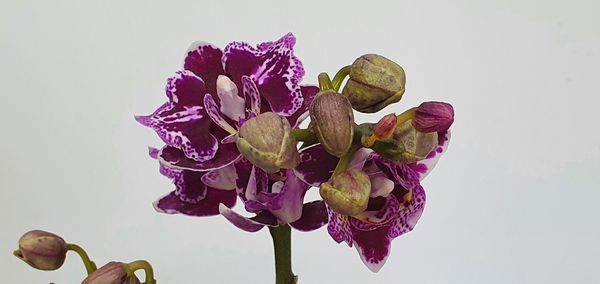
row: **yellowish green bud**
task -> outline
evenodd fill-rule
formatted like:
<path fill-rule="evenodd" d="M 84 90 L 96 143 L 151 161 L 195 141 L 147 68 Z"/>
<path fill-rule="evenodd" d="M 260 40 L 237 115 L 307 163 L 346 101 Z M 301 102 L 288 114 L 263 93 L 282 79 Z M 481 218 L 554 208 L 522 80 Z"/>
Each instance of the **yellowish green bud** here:
<path fill-rule="evenodd" d="M 24 234 L 19 240 L 19 249 L 13 254 L 34 268 L 41 270 L 55 270 L 61 267 L 65 260 L 67 251 L 67 246 L 64 240 L 60 237 L 51 233 L 39 230 L 33 230 Z"/>
<path fill-rule="evenodd" d="M 272 112 L 265 112 L 245 122 L 241 127 L 237 135 L 236 143 L 237 147 L 241 154 L 253 164 L 269 173 L 273 173 L 278 171 L 282 168 L 287 169 L 296 167 L 299 162 L 299 154 L 296 146 L 297 142 L 291 133 L 291 127 L 287 119 Z"/>
<path fill-rule="evenodd" d="M 371 185 L 370 180 L 367 174 L 357 169 L 350 169 L 332 177 L 331 180 L 325 183 L 321 184 L 319 192 L 322 198 L 331 209 L 343 215 L 354 216 L 366 210 L 371 190 Z"/>
<path fill-rule="evenodd" d="M 140 284 L 139 280 L 134 274 L 128 275 L 126 268 L 126 264 L 119 262 L 110 262 L 103 266 L 91 274 L 83 280 L 82 284 Z"/>
<path fill-rule="evenodd" d="M 374 54 L 366 54 L 355 60 L 351 67 L 348 81 L 344 87 L 342 93 L 347 96 L 353 108 L 360 112 L 369 113 L 373 113 L 378 111 L 391 104 L 399 101 L 404 93 L 406 78 L 405 73 L 401 66 L 394 62 L 382 56 Z"/>

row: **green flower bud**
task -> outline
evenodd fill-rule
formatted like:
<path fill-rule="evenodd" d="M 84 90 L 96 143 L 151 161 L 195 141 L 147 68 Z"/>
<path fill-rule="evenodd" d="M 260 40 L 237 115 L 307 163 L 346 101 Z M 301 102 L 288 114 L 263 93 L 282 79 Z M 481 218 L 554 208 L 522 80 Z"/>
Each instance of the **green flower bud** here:
<path fill-rule="evenodd" d="M 271 112 L 265 112 L 245 122 L 241 127 L 237 135 L 236 143 L 237 147 L 241 154 L 253 164 L 269 173 L 273 173 L 278 171 L 282 168 L 287 169 L 296 167 L 299 162 L 299 154 L 296 146 L 297 142 L 291 133 L 291 127 L 286 118 Z"/>
<path fill-rule="evenodd" d="M 34 268 L 41 270 L 55 270 L 61 267 L 65 260 L 67 251 L 67 247 L 65 241 L 60 237 L 51 233 L 39 230 L 33 230 L 24 234 L 19 240 L 19 249 L 13 254 L 24 261 Z"/>
<path fill-rule="evenodd" d="M 337 157 L 343 156 L 351 148 L 354 132 L 354 120 L 352 106 L 346 97 L 332 90 L 326 90 L 319 93 L 313 101 L 310 108 L 311 127 L 326 151 L 331 154 Z"/>
<path fill-rule="evenodd" d="M 378 141 L 371 148 L 384 157 L 395 160 L 400 160 L 409 163 L 425 159 L 428 154 L 433 150 L 434 150 L 438 143 L 438 136 L 437 132 L 431 132 L 427 133 L 416 130 L 412 123 L 412 119 L 398 124 L 391 138 Z"/>
<path fill-rule="evenodd" d="M 370 180 L 367 174 L 357 169 L 351 169 L 332 177 L 330 181 L 321 184 L 319 192 L 322 198 L 331 209 L 343 215 L 354 216 L 366 210 L 371 190 L 371 185 Z"/>
<path fill-rule="evenodd" d="M 129 276 L 125 267 L 126 264 L 119 262 L 110 262 L 103 266 L 91 274 L 83 280 L 82 284 L 140 284 L 139 279 L 133 274 Z"/>
<path fill-rule="evenodd" d="M 374 54 L 368 54 L 362 56 L 355 60 L 351 67 L 349 79 L 344 88 L 342 93 L 347 96 L 354 109 L 361 112 L 368 113 L 373 113 L 378 111 L 391 104 L 399 101 L 404 93 L 406 80 L 405 73 L 401 66 L 390 60 L 382 56 Z"/>

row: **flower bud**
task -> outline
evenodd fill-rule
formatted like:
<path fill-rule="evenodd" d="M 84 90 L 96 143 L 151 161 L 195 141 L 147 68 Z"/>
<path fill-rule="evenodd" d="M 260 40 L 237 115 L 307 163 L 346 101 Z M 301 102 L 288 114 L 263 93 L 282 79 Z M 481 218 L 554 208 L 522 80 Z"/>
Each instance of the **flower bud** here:
<path fill-rule="evenodd" d="M 311 127 L 326 151 L 331 154 L 337 157 L 343 156 L 351 148 L 354 132 L 354 120 L 352 106 L 346 97 L 331 90 L 327 90 L 319 93 L 313 101 L 310 108 Z"/>
<path fill-rule="evenodd" d="M 321 184 L 319 192 L 322 198 L 331 209 L 343 215 L 354 216 L 366 210 L 371 190 L 371 185 L 370 180 L 367 174 L 357 169 L 351 169 L 332 177 L 330 181 Z"/>
<path fill-rule="evenodd" d="M 133 273 L 130 277 L 127 272 L 125 268 L 126 264 L 119 262 L 110 262 L 97 270 L 91 274 L 83 280 L 82 284 L 140 284 L 139 279 Z"/>
<path fill-rule="evenodd" d="M 398 121 L 396 115 L 392 113 L 385 116 L 378 121 L 369 131 L 373 133 L 368 137 L 361 137 L 361 142 L 365 147 L 369 147 L 374 144 L 377 140 L 388 139 L 392 136 L 396 128 L 397 122 Z"/>
<path fill-rule="evenodd" d="M 272 112 L 265 112 L 245 122 L 241 127 L 237 135 L 236 143 L 237 147 L 241 154 L 253 164 L 269 173 L 277 172 L 281 168 L 289 169 L 298 165 L 299 161 L 299 154 L 296 146 L 297 142 L 293 137 L 291 131 L 291 127 L 287 119 Z"/>
<path fill-rule="evenodd" d="M 24 234 L 19 240 L 19 249 L 13 254 L 24 261 L 34 268 L 41 270 L 55 270 L 61 267 L 65 260 L 67 251 L 67 247 L 65 241 L 60 237 L 51 233 L 39 230 L 33 230 Z"/>
<path fill-rule="evenodd" d="M 438 143 L 438 134 L 435 132 L 431 132 L 427 133 L 419 131 L 412 126 L 412 120 L 408 120 L 399 124 L 398 124 L 391 138 L 379 141 L 372 146 L 373 150 L 385 157 L 394 160 L 400 160 L 409 163 L 425 159 L 430 152 L 434 150 Z"/>
<path fill-rule="evenodd" d="M 440 132 L 447 131 L 450 127 L 454 120 L 454 113 L 452 105 L 442 102 L 425 102 L 415 109 L 415 117 L 413 120 L 412 124 L 418 131 L 425 132 Z"/>
<path fill-rule="evenodd" d="M 360 112 L 369 113 L 377 112 L 387 106 L 400 100 L 405 90 L 405 73 L 401 66 L 390 60 L 382 56 L 373 54 L 368 54 L 362 56 L 355 60 L 351 67 L 349 79 L 344 88 L 342 93 L 347 96 L 353 108 Z"/>

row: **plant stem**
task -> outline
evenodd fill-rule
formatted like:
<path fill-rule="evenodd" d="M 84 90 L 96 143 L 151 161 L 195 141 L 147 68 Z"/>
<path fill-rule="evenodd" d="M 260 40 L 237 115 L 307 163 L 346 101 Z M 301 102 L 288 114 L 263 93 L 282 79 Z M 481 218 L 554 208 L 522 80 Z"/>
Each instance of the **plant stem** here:
<path fill-rule="evenodd" d="M 359 145 L 355 144 L 354 144 L 345 155 L 341 157 L 336 166 L 332 175 L 333 176 L 335 176 L 345 171 L 348 167 L 352 159 L 354 154 L 360 147 Z"/>
<path fill-rule="evenodd" d="M 84 249 L 79 246 L 75 244 L 66 244 L 67 250 L 75 251 L 81 258 L 85 266 L 88 276 L 92 273 L 97 270 L 97 268 L 96 264 L 92 261 L 90 259 Z"/>
<path fill-rule="evenodd" d="M 351 64 L 340 69 L 335 75 L 332 81 L 332 83 L 334 91 L 338 92 L 345 78 L 350 74 L 351 66 Z"/>
<path fill-rule="evenodd" d="M 275 259 L 276 275 L 276 284 L 297 284 L 297 276 L 292 272 L 291 255 L 291 228 L 287 225 L 281 225 L 277 227 L 268 227 L 273 241 Z"/>
<path fill-rule="evenodd" d="M 318 139 L 314 133 L 308 129 L 292 129 L 291 131 L 293 136 L 296 141 L 300 141 L 305 142 L 314 143 L 318 142 Z"/>
<path fill-rule="evenodd" d="M 125 265 L 127 271 L 129 276 L 133 276 L 134 272 L 141 269 L 145 271 L 145 276 L 146 278 L 144 284 L 156 284 L 156 280 L 154 279 L 152 265 L 151 267 L 150 263 L 144 260 L 138 260 L 136 261 L 135 261 Z"/>

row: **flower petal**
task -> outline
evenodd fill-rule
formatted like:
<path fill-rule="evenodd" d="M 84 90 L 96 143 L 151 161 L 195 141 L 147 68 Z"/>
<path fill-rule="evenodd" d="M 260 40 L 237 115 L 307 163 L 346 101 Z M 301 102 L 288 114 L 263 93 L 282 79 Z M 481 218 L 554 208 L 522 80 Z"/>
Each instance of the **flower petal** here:
<path fill-rule="evenodd" d="M 325 151 L 323 147 L 319 144 L 315 144 L 300 150 L 300 163 L 294 170 L 296 175 L 303 181 L 312 186 L 318 187 L 322 183 L 330 179 L 332 173 L 336 166 L 339 159 Z"/>
<path fill-rule="evenodd" d="M 167 145 L 181 149 L 188 158 L 201 162 L 212 159 L 216 153 L 218 146 L 216 138 L 208 132 L 211 122 L 206 112 L 202 106 L 203 97 L 206 92 L 204 82 L 199 77 L 188 71 L 179 71 L 176 76 L 169 79 L 166 90 L 170 101 L 164 104 L 156 110 L 153 114 L 146 116 L 136 116 L 137 121 L 146 126 L 153 128 L 159 136 Z"/>
<path fill-rule="evenodd" d="M 285 183 L 281 189 L 269 204 L 269 211 L 279 219 L 283 223 L 290 223 L 299 219 L 302 215 L 304 196 L 309 187 L 309 186 L 301 180 L 295 175 L 293 170 L 287 170 Z M 274 189 L 272 192 L 276 192 Z"/>
<path fill-rule="evenodd" d="M 246 217 L 242 216 L 226 206 L 222 204 L 218 208 L 221 215 L 222 215 L 235 226 L 245 231 L 250 232 L 254 232 L 258 231 L 264 227 L 265 225 Z"/>
<path fill-rule="evenodd" d="M 293 127 L 294 128 L 299 127 L 300 123 L 309 116 L 309 112 L 310 106 L 312 102 L 316 96 L 319 91 L 319 86 L 305 85 L 301 87 L 301 92 L 303 97 L 303 101 L 301 106 L 295 113 L 288 117 L 288 120 Z"/>
<path fill-rule="evenodd" d="M 379 173 L 371 176 L 369 176 L 371 184 L 371 190 L 370 197 L 372 198 L 380 196 L 386 197 L 393 191 L 395 186 L 393 181 L 389 179 L 383 174 Z"/>
<path fill-rule="evenodd" d="M 293 53 L 293 47 L 295 44 L 295 38 L 290 32 L 277 41 L 264 43 L 254 47 L 246 43 L 240 42 L 232 42 L 225 47 L 222 61 L 226 73 L 231 75 L 237 85 L 242 86 L 241 78 L 245 75 L 250 75 L 252 79 L 256 82 L 260 93 L 268 102 L 272 111 L 281 115 L 286 116 L 292 115 L 301 107 L 303 99 L 299 83 L 304 74 L 304 69 L 300 61 Z"/>
<path fill-rule="evenodd" d="M 400 213 L 392 225 L 390 232 L 390 238 L 394 238 L 411 231 L 415 226 L 420 218 L 424 210 L 426 199 L 425 190 L 419 185 L 412 190 L 412 198 L 408 204 Z"/>
<path fill-rule="evenodd" d="M 184 202 L 189 203 L 197 203 L 204 199 L 206 195 L 207 190 L 205 184 L 200 181 L 203 173 L 184 170 L 179 170 L 173 169 L 160 165 L 160 172 L 165 176 L 171 179 L 176 186 L 175 195 Z"/>
<path fill-rule="evenodd" d="M 328 208 L 327 207 L 328 219 L 328 224 L 327 228 L 330 235 L 337 243 L 344 241 L 351 247 L 353 242 L 352 239 L 352 234 L 350 222 L 349 217 L 340 214 Z"/>
<path fill-rule="evenodd" d="M 259 92 L 257 87 L 253 80 L 248 76 L 244 75 L 241 79 L 243 90 L 244 97 L 246 101 L 249 106 L 249 115 L 247 115 L 246 119 L 249 119 L 258 115 L 260 112 L 261 101 Z"/>
<path fill-rule="evenodd" d="M 237 86 L 226 76 L 220 74 L 217 80 L 217 94 L 219 98 L 221 107 L 220 108 L 220 112 L 226 115 L 227 117 L 236 122 L 240 121 L 241 118 L 245 118 L 245 100 L 241 97 L 239 95 Z"/>
<path fill-rule="evenodd" d="M 222 144 L 213 159 L 204 162 L 200 162 L 187 158 L 183 151 L 174 147 L 166 146 L 162 149 L 160 151 L 158 155 L 158 159 L 160 163 L 167 167 L 181 170 L 200 171 L 208 171 L 218 169 L 226 166 L 232 163 L 240 157 L 240 155 L 235 144 Z"/>
<path fill-rule="evenodd" d="M 318 200 L 303 204 L 302 215 L 299 219 L 295 221 L 290 223 L 290 226 L 300 231 L 312 231 L 317 229 L 323 226 L 328 222 L 328 218 L 327 209 L 325 204 L 322 200 Z"/>
<path fill-rule="evenodd" d="M 361 231 L 356 229 L 352 229 L 352 234 L 355 246 L 364 264 L 373 272 L 378 272 L 385 263 L 390 252 L 390 248 L 391 240 L 388 236 L 389 226 L 385 226 L 369 231 Z"/>
<path fill-rule="evenodd" d="M 451 137 L 450 131 L 445 132 L 438 132 L 438 146 L 432 151 L 428 155 L 425 159 L 414 163 L 408 165 L 418 174 L 420 180 L 422 180 L 431 172 L 439 160 L 442 155 L 446 150 L 448 146 Z"/>
<path fill-rule="evenodd" d="M 224 73 L 221 60 L 223 53 L 219 48 L 209 43 L 199 41 L 192 44 L 188 50 L 184 63 L 184 69 L 189 70 L 205 81 L 207 93 L 216 94 L 216 84 L 218 76 Z"/>
<path fill-rule="evenodd" d="M 207 188 L 205 198 L 196 203 L 191 203 L 183 201 L 177 196 L 175 192 L 172 192 L 162 197 L 153 203 L 155 210 L 161 213 L 170 214 L 182 214 L 190 216 L 210 216 L 219 214 L 219 204 L 226 207 L 234 207 L 237 197 L 234 191 L 226 191 Z"/>
<path fill-rule="evenodd" d="M 225 190 L 232 190 L 236 188 L 236 182 L 237 176 L 234 165 L 230 164 L 222 168 L 210 171 L 203 175 L 201 179 L 204 184 L 208 186 L 216 189 Z"/>
<path fill-rule="evenodd" d="M 209 93 L 204 96 L 204 100 L 203 104 L 206 109 L 206 112 L 210 118 L 213 122 L 231 135 L 237 133 L 237 130 L 230 125 L 221 115 L 221 113 L 217 104 Z"/>

